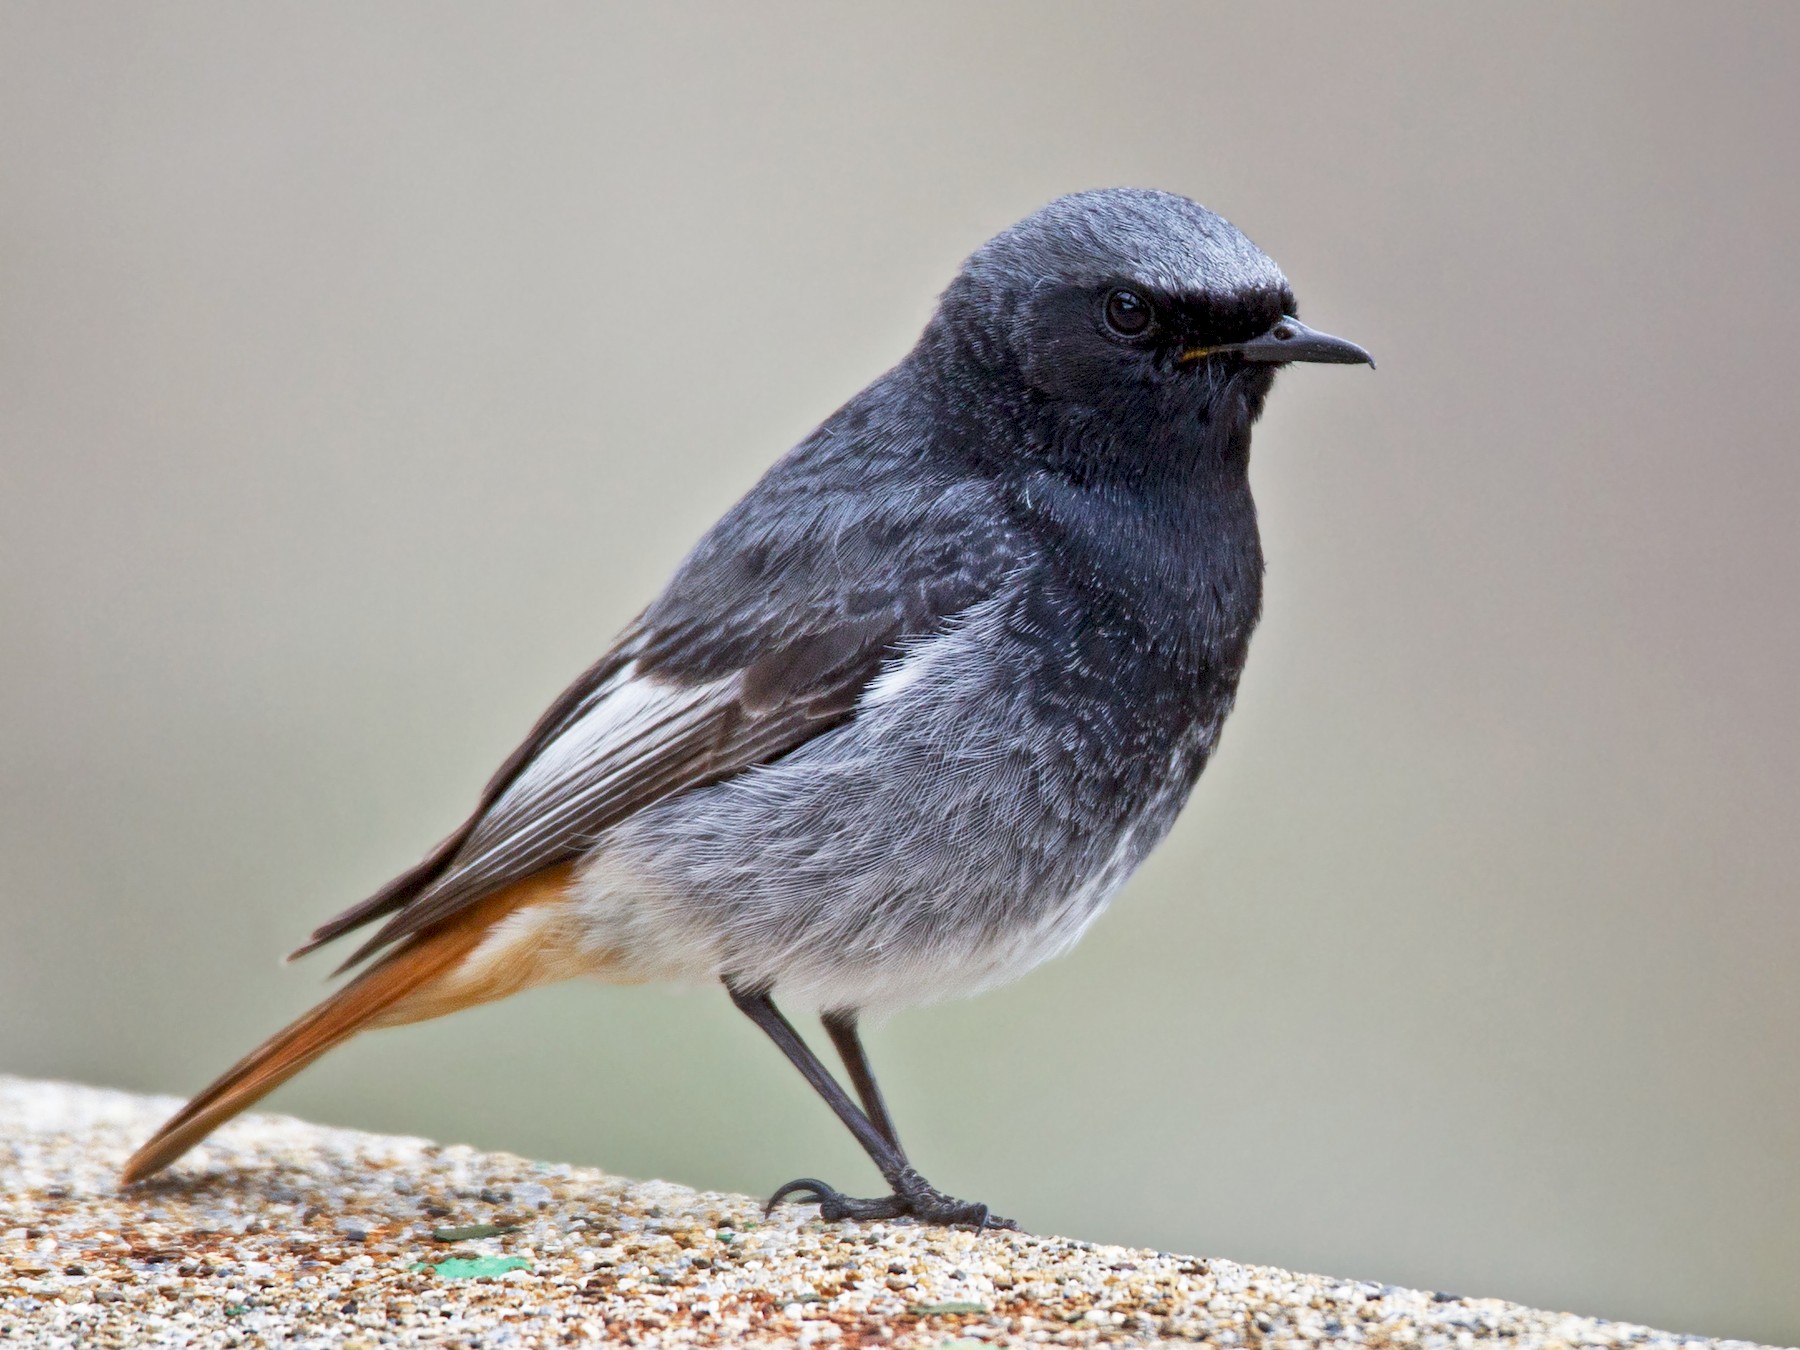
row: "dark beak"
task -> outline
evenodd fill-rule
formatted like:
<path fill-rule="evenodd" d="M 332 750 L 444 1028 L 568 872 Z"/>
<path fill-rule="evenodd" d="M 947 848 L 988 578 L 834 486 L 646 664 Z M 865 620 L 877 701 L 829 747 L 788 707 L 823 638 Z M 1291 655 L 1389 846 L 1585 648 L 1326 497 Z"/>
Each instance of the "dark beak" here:
<path fill-rule="evenodd" d="M 1216 353 L 1233 353 L 1245 360 L 1279 364 L 1303 362 L 1376 365 L 1371 355 L 1355 343 L 1313 330 L 1291 317 L 1285 317 L 1263 334 L 1244 343 L 1192 349 L 1181 354 L 1184 362 Z"/>

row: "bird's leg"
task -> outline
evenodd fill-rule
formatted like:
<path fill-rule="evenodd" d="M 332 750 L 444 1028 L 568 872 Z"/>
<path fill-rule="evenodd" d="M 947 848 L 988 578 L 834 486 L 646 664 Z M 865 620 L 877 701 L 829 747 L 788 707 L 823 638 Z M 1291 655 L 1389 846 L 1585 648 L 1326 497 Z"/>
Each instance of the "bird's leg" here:
<path fill-rule="evenodd" d="M 904 1153 L 893 1121 L 874 1077 L 858 1032 L 857 1017 L 855 1011 L 840 1011 L 823 1014 L 821 1021 L 830 1036 L 849 1075 L 868 1119 L 897 1152 Z"/>
<path fill-rule="evenodd" d="M 926 1222 L 1014 1229 L 1017 1224 L 990 1214 L 986 1205 L 948 1197 L 929 1184 L 911 1165 L 900 1148 L 850 1098 L 774 1004 L 769 994 L 741 989 L 728 980 L 725 985 L 735 1005 L 770 1037 L 858 1140 L 894 1191 L 890 1196 L 871 1199 L 849 1197 L 817 1179 L 803 1178 L 785 1184 L 770 1198 L 767 1208 L 795 1195 L 817 1200 L 823 1219 L 882 1219 L 911 1216 Z"/>

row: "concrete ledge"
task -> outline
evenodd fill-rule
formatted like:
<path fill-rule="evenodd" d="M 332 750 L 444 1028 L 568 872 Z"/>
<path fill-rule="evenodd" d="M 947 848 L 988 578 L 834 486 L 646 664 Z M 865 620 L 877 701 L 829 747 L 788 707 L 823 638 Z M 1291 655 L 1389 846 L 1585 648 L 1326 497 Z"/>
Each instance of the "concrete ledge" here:
<path fill-rule="evenodd" d="M 278 1116 L 245 1116 L 152 1183 L 122 1194 L 113 1179 L 128 1151 L 179 1104 L 172 1100 L 0 1076 L 0 1342 L 10 1346 L 517 1346 L 590 1344 L 974 1346 L 988 1344 L 1130 1345 L 1177 1339 L 1246 1347 L 1320 1345 L 1459 1347 L 1502 1339 L 1514 1347 L 1739 1346 L 1521 1307 L 1053 1237 L 819 1222 L 812 1207 L 787 1208 L 765 1221 L 755 1200 L 416 1140 L 325 1128 Z"/>

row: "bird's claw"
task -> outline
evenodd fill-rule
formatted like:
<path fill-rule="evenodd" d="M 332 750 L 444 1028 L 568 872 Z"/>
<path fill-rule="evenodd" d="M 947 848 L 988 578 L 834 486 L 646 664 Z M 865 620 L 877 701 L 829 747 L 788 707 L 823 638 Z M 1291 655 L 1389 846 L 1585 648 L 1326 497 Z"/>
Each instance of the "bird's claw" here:
<path fill-rule="evenodd" d="M 921 1183 L 881 1198 L 852 1198 L 816 1178 L 800 1178 L 781 1186 L 765 1204 L 765 1215 L 784 1200 L 797 1198 L 804 1202 L 818 1202 L 821 1218 L 832 1223 L 843 1219 L 876 1220 L 910 1217 L 929 1224 L 973 1226 L 978 1232 L 988 1228 L 1019 1232 L 1018 1223 L 992 1214 L 984 1203 L 962 1201 Z"/>

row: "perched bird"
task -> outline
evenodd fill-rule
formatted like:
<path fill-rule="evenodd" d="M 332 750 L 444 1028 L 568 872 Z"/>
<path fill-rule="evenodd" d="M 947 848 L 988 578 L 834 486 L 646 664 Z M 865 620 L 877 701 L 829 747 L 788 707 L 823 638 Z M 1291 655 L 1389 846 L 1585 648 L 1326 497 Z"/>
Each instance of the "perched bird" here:
<path fill-rule="evenodd" d="M 816 1199 L 825 1219 L 913 1216 L 925 1222 L 1012 1225 L 932 1187 L 910 1164 L 858 1038 L 858 1015 L 990 988 L 1069 948 L 1170 826 L 1217 742 L 1260 612 L 1263 562 L 1248 476 L 1250 434 L 1279 367 L 1294 362 L 1373 363 L 1359 346 L 1303 327 L 1283 272 L 1230 223 L 1180 195 L 1122 188 L 1066 195 L 993 238 L 966 260 L 912 351 L 787 454 L 701 539 L 664 590 L 550 709 L 488 784 L 474 813 L 422 862 L 318 930 L 296 955 L 379 921 L 347 963 L 361 973 L 203 1090 L 126 1163 L 124 1181 L 144 1179 L 335 1045 L 362 1029 L 416 1022 L 559 979 L 718 981 L 852 1130 L 892 1193 L 855 1199 L 813 1178 L 788 1183 L 772 1197 Z M 777 1001 L 820 1012 L 860 1107 L 779 1011 Z"/>

